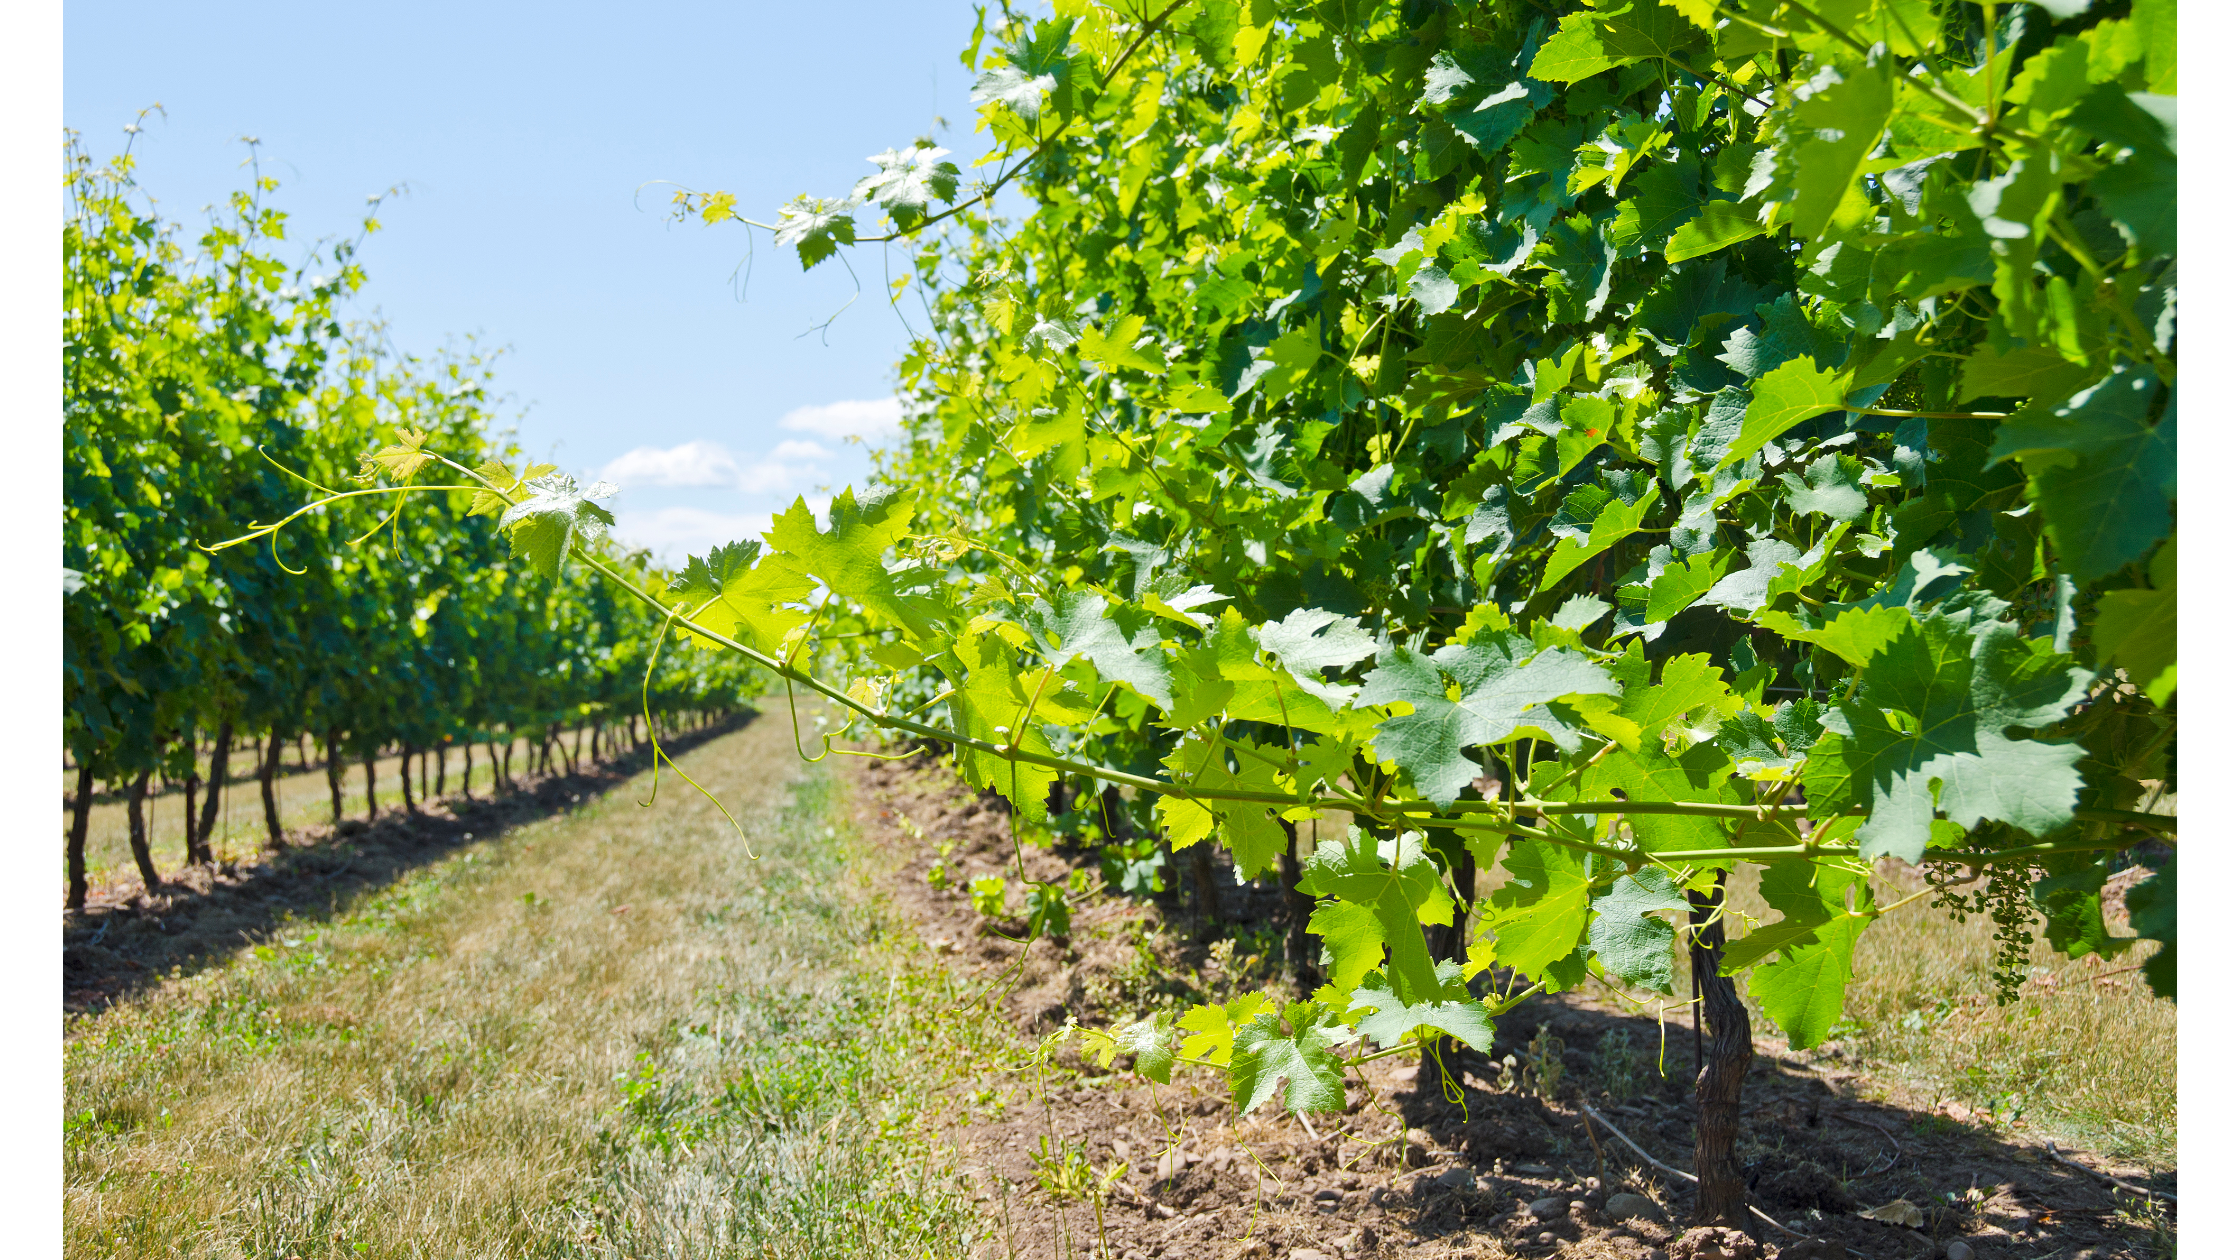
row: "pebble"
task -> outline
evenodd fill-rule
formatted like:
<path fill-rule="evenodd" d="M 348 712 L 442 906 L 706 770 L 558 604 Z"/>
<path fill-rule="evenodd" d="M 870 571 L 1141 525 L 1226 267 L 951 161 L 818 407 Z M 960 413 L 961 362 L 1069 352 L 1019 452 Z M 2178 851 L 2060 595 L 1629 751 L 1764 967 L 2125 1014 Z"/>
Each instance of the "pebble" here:
<path fill-rule="evenodd" d="M 1310 1248 L 1293 1248 L 1288 1253 L 1287 1260 L 1331 1260 L 1325 1252 Z"/>
<path fill-rule="evenodd" d="M 1551 1220 L 1564 1214 L 1567 1205 L 1565 1200 L 1559 1197 L 1551 1196 L 1532 1201 L 1528 1209 L 1532 1215 L 1541 1220 Z"/>
<path fill-rule="evenodd" d="M 1458 1167 L 1446 1171 L 1438 1176 L 1437 1183 L 1441 1188 L 1454 1189 L 1470 1186 L 1474 1181 L 1474 1175 L 1471 1169 Z"/>
<path fill-rule="evenodd" d="M 1971 1246 L 1963 1241 L 1953 1240 L 1946 1249 L 1946 1260 L 1974 1260 L 1974 1252 Z"/>
<path fill-rule="evenodd" d="M 1628 1192 L 1620 1192 L 1610 1196 L 1605 1202 L 1605 1212 L 1612 1220 L 1623 1220 L 1631 1218 L 1642 1218 L 1661 1222 L 1665 1216 L 1654 1202 L 1645 1196 Z"/>

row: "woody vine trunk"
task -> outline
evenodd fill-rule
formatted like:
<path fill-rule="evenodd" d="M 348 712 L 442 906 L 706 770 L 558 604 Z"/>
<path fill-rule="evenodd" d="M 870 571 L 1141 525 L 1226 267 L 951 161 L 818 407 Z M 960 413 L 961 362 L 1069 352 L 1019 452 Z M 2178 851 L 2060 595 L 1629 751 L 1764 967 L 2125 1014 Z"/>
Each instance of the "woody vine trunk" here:
<path fill-rule="evenodd" d="M 1743 1172 L 1736 1154 L 1742 1086 L 1753 1057 L 1749 1018 L 1732 978 L 1718 974 L 1726 940 L 1723 915 L 1726 899 L 1725 876 L 1722 872 L 1709 893 L 1690 891 L 1690 966 L 1704 1034 L 1697 1080 L 1697 1122 L 1695 1162 L 1698 1184 L 1696 1222 L 1748 1228 Z"/>

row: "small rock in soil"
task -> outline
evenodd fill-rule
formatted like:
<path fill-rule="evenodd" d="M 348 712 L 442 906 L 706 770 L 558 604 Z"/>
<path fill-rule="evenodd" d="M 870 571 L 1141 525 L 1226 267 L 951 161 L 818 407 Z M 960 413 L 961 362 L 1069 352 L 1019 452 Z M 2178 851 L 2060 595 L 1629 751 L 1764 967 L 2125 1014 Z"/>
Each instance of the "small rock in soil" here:
<path fill-rule="evenodd" d="M 1293 1248 L 1288 1253 L 1288 1260 L 1330 1260 L 1326 1253 L 1310 1248 Z"/>
<path fill-rule="evenodd" d="M 1528 1207 L 1532 1215 L 1542 1220 L 1551 1220 L 1564 1214 L 1567 1205 L 1565 1200 L 1559 1197 L 1551 1196 L 1532 1201 Z"/>
<path fill-rule="evenodd" d="M 1957 1240 L 1953 1240 L 1946 1249 L 1946 1260 L 1974 1260 L 1974 1252 L 1971 1246 L 1965 1242 Z"/>
<path fill-rule="evenodd" d="M 1453 1189 L 1471 1186 L 1474 1181 L 1474 1174 L 1470 1168 L 1457 1167 L 1449 1170 L 1439 1175 L 1436 1184 L 1443 1188 Z"/>
<path fill-rule="evenodd" d="M 1669 1260 L 1762 1260 L 1763 1252 L 1759 1244 L 1742 1231 L 1716 1226 L 1702 1226 L 1685 1231 L 1668 1249 Z"/>
<path fill-rule="evenodd" d="M 1631 1218 L 1643 1218 L 1655 1221 L 1662 1221 L 1665 1215 L 1652 1200 L 1644 1196 L 1627 1192 L 1621 1192 L 1610 1196 L 1605 1205 L 1605 1213 L 1614 1220 L 1623 1220 Z"/>

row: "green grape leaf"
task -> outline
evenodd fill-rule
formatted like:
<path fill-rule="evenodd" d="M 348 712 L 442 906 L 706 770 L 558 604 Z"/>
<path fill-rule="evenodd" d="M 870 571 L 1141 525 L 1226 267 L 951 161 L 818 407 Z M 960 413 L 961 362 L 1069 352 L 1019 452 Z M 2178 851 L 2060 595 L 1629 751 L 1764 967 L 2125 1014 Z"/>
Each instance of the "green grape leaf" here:
<path fill-rule="evenodd" d="M 2159 423 L 2149 423 L 2148 411 L 2159 384 L 2151 371 L 2126 363 L 2108 377 L 2050 408 L 2027 408 L 2007 418 L 1999 427 L 1991 458 L 2019 457 L 2028 474 L 2030 498 L 2045 516 L 2047 530 L 2070 575 L 2080 581 L 2098 580 L 2138 557 L 2172 530 L 2171 502 L 2176 492 L 2176 419 L 2174 406 Z"/>
<path fill-rule="evenodd" d="M 1124 605 L 1112 605 L 1101 593 L 1073 588 L 1058 593 L 1056 606 L 1037 598 L 1027 609 L 1022 620 L 1052 664 L 1060 667 L 1077 657 L 1088 659 L 1106 680 L 1121 682 L 1165 708 L 1173 704 L 1170 663 L 1161 651 L 1155 626 L 1144 613 Z"/>
<path fill-rule="evenodd" d="M 1582 10 L 1564 17 L 1555 33 L 1542 45 L 1531 66 L 1530 77 L 1547 83 L 1568 84 L 1584 79 L 1621 64 L 1619 59 L 1608 54 L 1596 25 L 1596 13 Z"/>
<path fill-rule="evenodd" d="M 1826 70 L 1814 77 L 1812 95 L 1787 112 L 1782 127 L 1781 160 L 1789 183 L 1790 227 L 1795 238 L 1809 243 L 1820 238 L 1846 196 L 1863 198 L 1859 177 L 1892 111 L 1894 91 L 1886 61 L 1880 66 L 1855 65 L 1841 74 Z"/>
<path fill-rule="evenodd" d="M 1704 204 L 1701 213 L 1678 228 L 1668 240 L 1664 252 L 1667 264 L 1676 264 L 1701 257 L 1765 234 L 1766 229 L 1754 208 L 1733 201 L 1713 200 Z"/>
<path fill-rule="evenodd" d="M 1483 771 L 1463 749 L 1506 741 L 1527 728 L 1539 730 L 1560 746 L 1575 750 L 1580 732 L 1545 709 L 1550 702 L 1573 696 L 1618 694 L 1618 687 L 1602 667 L 1562 647 L 1535 652 L 1530 640 L 1510 632 L 1494 632 L 1469 643 L 1452 643 L 1427 656 L 1398 645 L 1382 655 L 1355 702 L 1362 705 L 1410 704 L 1411 712 L 1386 718 L 1376 727 L 1376 753 L 1407 771 L 1424 797 L 1445 808 Z M 1458 690 L 1458 698 L 1448 698 L 1449 678 Z"/>
<path fill-rule="evenodd" d="M 1576 534 L 1562 539 L 1548 561 L 1538 590 L 1550 590 L 1577 569 L 1622 540 L 1643 530 L 1646 517 L 1660 502 L 1658 495 L 1643 493 L 1631 505 L 1613 496 L 1595 516 L 1591 530 L 1583 539 Z"/>
<path fill-rule="evenodd" d="M 1673 925 L 1656 915 L 1668 911 L 1687 911 L 1690 905 L 1669 876 L 1652 866 L 1618 878 L 1606 893 L 1589 903 L 1593 916 L 1588 928 L 1589 943 L 1606 974 L 1628 984 L 1649 988 L 1661 993 L 1671 994 L 1675 936 Z"/>
<path fill-rule="evenodd" d="M 1130 315 L 1110 321 L 1105 329 L 1084 329 L 1075 350 L 1084 360 L 1110 368 L 1130 368 L 1155 375 L 1165 374 L 1168 366 L 1165 360 L 1149 348 L 1137 346 L 1146 321 L 1142 315 Z"/>
<path fill-rule="evenodd" d="M 2167 705 L 2177 689 L 2177 541 L 2174 536 L 2159 548 L 2148 569 L 2152 589 L 2113 590 L 2099 599 L 2093 638 L 2102 661 L 2124 670 L 2127 677 L 2158 705 Z"/>
<path fill-rule="evenodd" d="M 1224 1004 L 1207 1003 L 1192 1008 L 1176 1020 L 1176 1029 L 1190 1033 L 1180 1045 L 1180 1055 L 1226 1067 L 1232 1060 L 1237 1030 L 1264 1012 L 1274 1012 L 1275 1005 L 1264 993 L 1252 992 L 1237 997 Z"/>
<path fill-rule="evenodd" d="M 1490 1049 L 1495 1033 L 1493 1021 L 1484 1003 L 1466 998 L 1448 998 L 1411 1004 L 1400 1001 L 1382 975 L 1370 975 L 1349 997 L 1355 1009 L 1366 1008 L 1374 1012 L 1359 1019 L 1356 1026 L 1360 1034 L 1387 1048 L 1397 1045 L 1425 1026 L 1458 1040 L 1482 1052 Z"/>
<path fill-rule="evenodd" d="M 1345 669 L 1376 654 L 1377 642 L 1356 620 L 1324 609 L 1303 608 L 1292 611 L 1280 622 L 1265 623 L 1251 633 L 1260 648 L 1274 655 L 1305 691 L 1331 703 L 1341 705 L 1354 698 L 1355 688 L 1324 681 L 1324 668 Z"/>
<path fill-rule="evenodd" d="M 389 474 L 397 482 L 406 482 L 435 457 L 422 449 L 431 434 L 406 428 L 398 428 L 398 442 L 381 448 L 371 458 L 373 463 Z"/>
<path fill-rule="evenodd" d="M 1758 1005 L 1787 1036 L 1792 1049 L 1807 1049 L 1824 1041 L 1842 1014 L 1844 996 L 1853 972 L 1855 945 L 1876 916 L 1869 914 L 1842 914 L 1814 927 L 1809 935 L 1787 943 L 1781 958 L 1759 964 L 1750 977 L 1749 990 Z"/>
<path fill-rule="evenodd" d="M 2009 736 L 2011 728 L 2035 729 L 2059 721 L 2084 693 L 2092 677 L 2042 639 L 2024 639 L 2012 622 L 1977 621 L 1964 609 L 1909 618 L 1864 664 L 1856 694 L 1834 703 L 1823 720 L 1829 732 L 1813 749 L 1804 784 L 1816 817 L 1857 805 L 1870 813 L 1856 835 L 1863 859 L 1894 855 L 1907 862 L 1919 861 L 1937 811 L 1965 829 L 1993 819 L 2039 836 L 2069 821 L 2083 779 L 2074 766 L 2085 750 L 2073 743 L 2049 743 Z"/>
<path fill-rule="evenodd" d="M 2173 855 L 2165 866 L 2126 893 L 2126 906 L 2132 927 L 2140 938 L 2160 942 L 2160 948 L 2141 968 L 2156 996 L 2174 999 L 2177 995 L 2178 904 L 2177 889 L 2177 858 Z"/>
<path fill-rule="evenodd" d="M 498 527 L 509 534 L 514 556 L 527 559 L 536 570 L 548 579 L 556 579 L 571 551 L 602 537 L 615 521 L 613 515 L 593 501 L 613 495 L 616 488 L 604 481 L 580 490 L 574 478 L 554 472 L 522 484 L 527 497 L 505 510 Z"/>
<path fill-rule="evenodd" d="M 1013 746 L 1048 756 L 1055 755 L 1039 722 L 1028 720 L 1031 693 L 1024 685 L 1008 644 L 996 633 L 961 635 L 950 650 L 964 672 L 946 669 L 953 689 L 949 702 L 955 728 L 963 734 L 1003 747 Z M 959 743 L 955 749 L 959 771 L 974 787 L 992 788 L 1003 795 L 1021 815 L 1036 822 L 1046 817 L 1049 790 L 1059 777 L 1054 769 Z"/>
<path fill-rule="evenodd" d="M 1236 1031 L 1229 1075 L 1233 1099 L 1240 1113 L 1250 1113 L 1283 1087 L 1286 1110 L 1331 1112 L 1344 1110 L 1343 1062 L 1328 1049 L 1351 1035 L 1343 1026 L 1333 1026 L 1334 1014 L 1306 1001 L 1286 1006 L 1281 1021 L 1273 1012 L 1262 1012 Z"/>
<path fill-rule="evenodd" d="M 667 587 L 696 622 L 728 637 L 744 638 L 760 651 L 775 655 L 787 634 L 809 619 L 806 611 L 785 606 L 804 600 L 814 586 L 808 578 L 773 558 L 757 566 L 755 562 L 763 547 L 759 541 L 749 540 L 714 547 L 706 557 L 689 557 L 686 566 Z"/>
<path fill-rule="evenodd" d="M 1687 557 L 1684 561 L 1669 563 L 1650 584 L 1648 604 L 1644 614 L 1645 621 L 1651 625 L 1664 622 L 1701 600 L 1725 576 L 1735 556 L 1734 551 L 1720 548 Z"/>
<path fill-rule="evenodd" d="M 1503 864 L 1509 880 L 1489 898 L 1496 961 L 1537 982 L 1553 965 L 1575 951 L 1588 924 L 1592 885 L 1581 853 L 1544 841 L 1524 839 L 1510 844 Z"/>
<path fill-rule="evenodd" d="M 1109 1069 L 1118 1053 L 1133 1054 L 1135 1073 L 1160 1084 L 1169 1084 L 1177 1055 L 1173 1017 L 1164 1011 L 1106 1032 L 1084 1028 L 1082 1054 L 1086 1057 L 1094 1057 L 1101 1067 Z"/>
<path fill-rule="evenodd" d="M 1315 897 L 1329 896 L 1371 911 L 1375 930 L 1391 955 L 1386 971 L 1396 995 L 1409 1003 L 1436 1000 L 1443 990 L 1421 931 L 1421 925 L 1451 923 L 1455 907 L 1443 888 L 1439 868 L 1424 851 L 1419 834 L 1411 832 L 1382 843 L 1355 830 L 1346 841 L 1323 841 L 1303 866 L 1299 890 Z M 1341 962 L 1332 975 L 1348 974 L 1366 949 L 1371 922 L 1349 912 L 1326 915 L 1319 908 L 1313 919 L 1321 923 L 1327 950 Z"/>
<path fill-rule="evenodd" d="M 840 244 L 853 244 L 856 240 L 852 201 L 817 198 L 804 194 L 781 207 L 773 238 L 776 245 L 795 249 L 805 271 L 835 253 Z"/>
<path fill-rule="evenodd" d="M 1827 516 L 1841 522 L 1856 522 L 1866 515 L 1869 503 L 1865 481 L 1867 474 L 1865 466 L 1858 458 L 1831 452 L 1807 465 L 1803 475 L 1784 473 L 1779 480 L 1788 490 L 1783 500 L 1792 512 Z"/>
<path fill-rule="evenodd" d="M 854 201 L 878 204 L 892 215 L 898 225 L 906 228 L 927 214 L 933 201 L 954 201 L 961 172 L 954 163 L 940 160 L 950 154 L 948 149 L 914 144 L 909 150 L 890 149 L 865 159 L 880 167 L 876 174 L 864 177 L 852 192 Z"/>
<path fill-rule="evenodd" d="M 1832 369 L 1820 369 L 1809 354 L 1793 358 L 1757 380 L 1738 436 L 1720 459 L 1717 468 L 1723 468 L 1756 453 L 1762 446 L 1799 424 L 1844 406 L 1848 375 Z"/>
<path fill-rule="evenodd" d="M 935 624 L 925 609 L 902 597 L 882 555 L 906 536 L 913 513 L 913 500 L 907 495 L 868 496 L 859 504 L 851 489 L 844 489 L 829 507 L 830 529 L 820 531 L 806 501 L 799 496 L 788 510 L 777 515 L 765 537 L 775 553 L 801 572 L 819 580 L 840 597 L 850 599 L 906 628 L 912 635 L 925 636 Z"/>

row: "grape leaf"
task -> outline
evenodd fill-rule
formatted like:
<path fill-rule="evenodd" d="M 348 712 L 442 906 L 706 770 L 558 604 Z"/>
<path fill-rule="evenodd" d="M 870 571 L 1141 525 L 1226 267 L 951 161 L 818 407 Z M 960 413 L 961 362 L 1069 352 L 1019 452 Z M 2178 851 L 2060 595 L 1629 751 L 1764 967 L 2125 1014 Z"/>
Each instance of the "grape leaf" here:
<path fill-rule="evenodd" d="M 879 204 L 893 216 L 898 226 L 906 228 L 924 216 L 934 200 L 954 201 L 961 172 L 954 163 L 940 160 L 950 154 L 948 149 L 914 144 L 909 150 L 890 149 L 866 158 L 880 168 L 876 174 L 862 178 L 851 195 L 858 202 Z"/>
<path fill-rule="evenodd" d="M 803 497 L 774 519 L 765 537 L 773 550 L 801 572 L 821 581 L 836 592 L 844 592 L 870 610 L 893 620 L 914 635 L 925 636 L 935 623 L 926 610 L 902 596 L 881 557 L 907 534 L 913 512 L 912 499 L 905 495 L 868 496 L 859 504 L 851 489 L 844 489 L 828 508 L 830 529 L 820 530 Z"/>
<path fill-rule="evenodd" d="M 2141 968 L 2156 996 L 2175 999 L 2177 988 L 2177 858 L 2173 855 L 2165 866 L 2126 893 L 2126 906 L 2133 929 L 2141 938 L 2159 942 L 2161 947 Z"/>
<path fill-rule="evenodd" d="M 668 592 L 677 596 L 692 619 L 725 636 L 745 639 L 766 654 L 775 654 L 788 632 L 808 620 L 808 612 L 784 606 L 807 598 L 813 585 L 808 578 L 774 558 L 755 564 L 763 546 L 759 541 L 749 540 L 714 547 L 706 557 L 689 557 L 685 569 L 669 582 Z"/>
<path fill-rule="evenodd" d="M 1593 916 L 1588 928 L 1589 942 L 1605 973 L 1627 984 L 1650 988 L 1661 993 L 1671 993 L 1675 932 L 1673 925 L 1656 915 L 1666 911 L 1688 911 L 1689 903 L 1665 872 L 1649 867 L 1618 878 L 1606 893 L 1590 903 Z"/>
<path fill-rule="evenodd" d="M 1718 467 L 1723 468 L 1757 452 L 1766 443 L 1806 421 L 1844 406 L 1848 375 L 1832 369 L 1819 369 L 1810 355 L 1800 355 L 1756 380 L 1739 434 L 1721 458 Z"/>
<path fill-rule="evenodd" d="M 1419 1028 L 1427 1027 L 1461 1041 L 1482 1052 L 1491 1048 L 1495 1032 L 1492 1018 L 1483 1003 L 1460 996 L 1411 1004 L 1400 1001 L 1382 975 L 1371 975 L 1349 997 L 1355 1009 L 1367 1008 L 1375 1013 L 1360 1018 L 1356 1026 L 1360 1034 L 1387 1048 L 1400 1044 Z"/>
<path fill-rule="evenodd" d="M 1919 862 L 1937 811 L 1964 828 L 1994 819 L 2039 836 L 2069 821 L 2082 780 L 2074 765 L 2085 751 L 2074 743 L 2047 743 L 2008 735 L 2010 728 L 2036 729 L 2060 720 L 2084 693 L 2092 674 L 2074 667 L 2044 639 L 2023 639 L 2013 623 L 1984 620 L 1964 608 L 1907 619 L 1865 662 L 1856 694 L 1834 703 L 1823 721 L 1829 732 L 1814 748 L 1804 784 L 1816 818 L 1856 805 L 1870 812 L 1857 837 L 1863 859 L 1890 855 Z"/>
<path fill-rule="evenodd" d="M 804 271 L 834 254 L 840 244 L 853 244 L 856 240 L 852 201 L 817 198 L 804 194 L 781 207 L 773 239 L 778 246 L 795 248 Z"/>
<path fill-rule="evenodd" d="M 612 514 L 592 500 L 612 496 L 616 488 L 604 481 L 580 490 L 572 477 L 553 472 L 522 485 L 528 496 L 507 509 L 499 520 L 499 528 L 508 532 L 514 556 L 527 558 L 534 568 L 549 580 L 557 578 L 571 550 L 603 537 L 615 521 Z"/>
<path fill-rule="evenodd" d="M 435 457 L 421 448 L 431 435 L 426 432 L 400 427 L 397 433 L 398 441 L 375 452 L 371 460 L 399 483 L 407 481 Z"/>
<path fill-rule="evenodd" d="M 1495 935 L 1495 960 L 1516 970 L 1532 981 L 1540 981 L 1551 965 L 1573 953 L 1587 924 L 1593 883 L 1586 872 L 1583 854 L 1542 840 L 1522 839 L 1511 842 L 1503 862 L 1509 880 L 1490 897 L 1490 925 Z"/>
<path fill-rule="evenodd" d="M 1272 1012 L 1262 1012 L 1236 1032 L 1229 1076 L 1234 1101 L 1240 1113 L 1250 1113 L 1283 1087 L 1286 1108 L 1293 1112 L 1344 1110 L 1343 1062 L 1328 1048 L 1352 1036 L 1351 1030 L 1334 1025 L 1335 1014 L 1304 1001 L 1286 1006 L 1281 1020 Z"/>
<path fill-rule="evenodd" d="M 1166 656 L 1158 650 L 1158 636 L 1144 612 L 1113 605 L 1100 593 L 1076 589 L 1059 592 L 1056 606 L 1038 598 L 1027 608 L 1023 620 L 1052 664 L 1061 666 L 1078 657 L 1089 659 L 1104 679 L 1125 683 L 1140 694 L 1168 708 L 1173 702 L 1170 667 Z"/>
<path fill-rule="evenodd" d="M 1177 1055 L 1174 1037 L 1174 1018 L 1165 1011 L 1107 1031 L 1083 1029 L 1083 1056 L 1095 1057 L 1100 1066 L 1109 1069 L 1120 1052 L 1134 1055 L 1134 1072 L 1159 1084 L 1169 1084 Z"/>
<path fill-rule="evenodd" d="M 1309 895 L 1334 897 L 1371 911 L 1369 920 L 1354 914 L 1315 916 L 1322 924 L 1326 947 L 1337 957 L 1357 960 L 1365 949 L 1368 933 L 1374 929 L 1391 955 L 1386 971 L 1396 995 L 1410 1003 L 1436 999 L 1442 991 L 1420 925 L 1451 923 L 1455 907 L 1443 888 L 1439 868 L 1425 853 L 1419 834 L 1411 832 L 1382 843 L 1353 827 L 1346 841 L 1323 841 L 1303 866 L 1299 890 Z"/>
<path fill-rule="evenodd" d="M 2153 588 L 2109 591 L 2098 601 L 2094 640 L 2102 660 L 2124 670 L 2128 678 L 2158 705 L 2166 705 L 2177 690 L 2177 543 L 2175 536 L 2161 546 L 2148 568 Z"/>
<path fill-rule="evenodd" d="M 1378 757 L 1395 762 L 1410 774 L 1419 792 L 1442 807 L 1451 804 L 1483 769 L 1462 750 L 1508 740 L 1527 728 L 1539 730 L 1560 746 L 1576 748 L 1580 733 L 1544 709 L 1548 703 L 1569 696 L 1618 694 L 1618 688 L 1603 668 L 1563 647 L 1536 652 L 1530 640 L 1510 632 L 1494 632 L 1469 643 L 1452 643 L 1427 656 L 1400 645 L 1381 655 L 1356 702 L 1363 705 L 1410 704 L 1411 712 L 1386 718 L 1375 728 Z M 1459 690 L 1459 698 L 1448 698 L 1449 678 Z"/>

